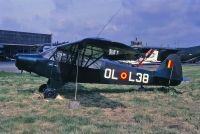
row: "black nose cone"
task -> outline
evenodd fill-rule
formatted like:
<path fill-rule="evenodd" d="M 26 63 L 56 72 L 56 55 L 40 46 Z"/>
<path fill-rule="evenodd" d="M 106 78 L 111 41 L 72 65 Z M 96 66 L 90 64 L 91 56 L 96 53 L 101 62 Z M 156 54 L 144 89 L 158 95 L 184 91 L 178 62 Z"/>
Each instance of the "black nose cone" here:
<path fill-rule="evenodd" d="M 18 69 L 21 70 L 31 71 L 31 69 L 34 65 L 37 59 L 36 57 L 30 55 L 22 54 L 17 54 L 16 56 L 16 60 L 15 64 Z"/>

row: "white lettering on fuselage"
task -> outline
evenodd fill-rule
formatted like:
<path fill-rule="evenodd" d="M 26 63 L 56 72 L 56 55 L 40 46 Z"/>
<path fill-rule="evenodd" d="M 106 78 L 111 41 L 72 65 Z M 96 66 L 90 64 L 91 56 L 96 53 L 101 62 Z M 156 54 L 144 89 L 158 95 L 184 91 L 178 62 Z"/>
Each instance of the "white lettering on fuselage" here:
<path fill-rule="evenodd" d="M 106 68 L 104 74 L 104 78 L 109 79 L 118 80 L 118 79 L 115 75 L 115 70 L 113 69 Z"/>
<path fill-rule="evenodd" d="M 139 72 L 135 74 L 136 78 L 135 79 L 133 78 L 134 74 L 131 73 L 133 72 L 129 72 L 128 71 L 126 76 L 124 73 L 126 73 L 126 72 L 122 71 L 121 73 L 117 74 L 115 70 L 115 69 L 106 68 L 104 72 L 104 78 L 108 79 L 117 80 L 122 79 L 120 80 L 128 80 L 130 82 L 145 83 L 147 84 L 149 81 L 149 74 L 143 73 L 139 73 Z M 126 78 L 127 76 L 127 79 Z"/>
<path fill-rule="evenodd" d="M 110 49 L 109 50 L 109 55 L 118 55 L 119 53 L 119 51 L 118 50 Z"/>
<path fill-rule="evenodd" d="M 107 68 L 106 68 L 104 72 L 104 78 L 109 79 L 111 78 L 111 74 L 112 70 Z"/>
<path fill-rule="evenodd" d="M 133 80 L 132 77 L 132 72 L 130 72 L 129 75 L 129 81 L 131 82 L 135 82 L 134 78 Z"/>

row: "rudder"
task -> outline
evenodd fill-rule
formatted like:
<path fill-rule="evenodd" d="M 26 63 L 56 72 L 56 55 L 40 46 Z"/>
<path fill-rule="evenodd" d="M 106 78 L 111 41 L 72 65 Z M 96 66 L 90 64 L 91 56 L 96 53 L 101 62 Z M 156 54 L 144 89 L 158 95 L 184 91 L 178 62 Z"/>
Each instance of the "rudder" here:
<path fill-rule="evenodd" d="M 170 85 L 173 86 L 179 85 L 183 79 L 182 72 L 182 68 L 180 59 L 176 54 L 172 54 L 168 56 L 161 64 L 158 68 L 155 73 L 155 77 L 158 83 L 162 83 L 163 85 L 170 86 Z"/>

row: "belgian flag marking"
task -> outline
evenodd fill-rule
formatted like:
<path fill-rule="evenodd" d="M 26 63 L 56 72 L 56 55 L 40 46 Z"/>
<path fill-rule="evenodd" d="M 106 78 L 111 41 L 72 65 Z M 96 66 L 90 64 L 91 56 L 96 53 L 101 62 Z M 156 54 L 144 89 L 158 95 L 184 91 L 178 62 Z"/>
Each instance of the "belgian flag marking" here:
<path fill-rule="evenodd" d="M 174 61 L 170 60 L 168 60 L 167 63 L 167 67 L 168 69 L 172 69 L 174 66 Z"/>

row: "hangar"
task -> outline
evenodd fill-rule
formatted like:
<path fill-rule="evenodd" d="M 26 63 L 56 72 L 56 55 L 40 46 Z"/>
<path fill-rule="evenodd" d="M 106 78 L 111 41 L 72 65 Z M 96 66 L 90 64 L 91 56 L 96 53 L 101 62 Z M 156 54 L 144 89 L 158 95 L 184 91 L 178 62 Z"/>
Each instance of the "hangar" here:
<path fill-rule="evenodd" d="M 15 57 L 16 53 L 34 53 L 41 52 L 44 45 L 50 45 L 52 42 L 52 34 L 51 34 L 31 33 L 27 32 L 11 31 L 5 30 L 0 30 L 0 60 L 11 59 Z"/>

